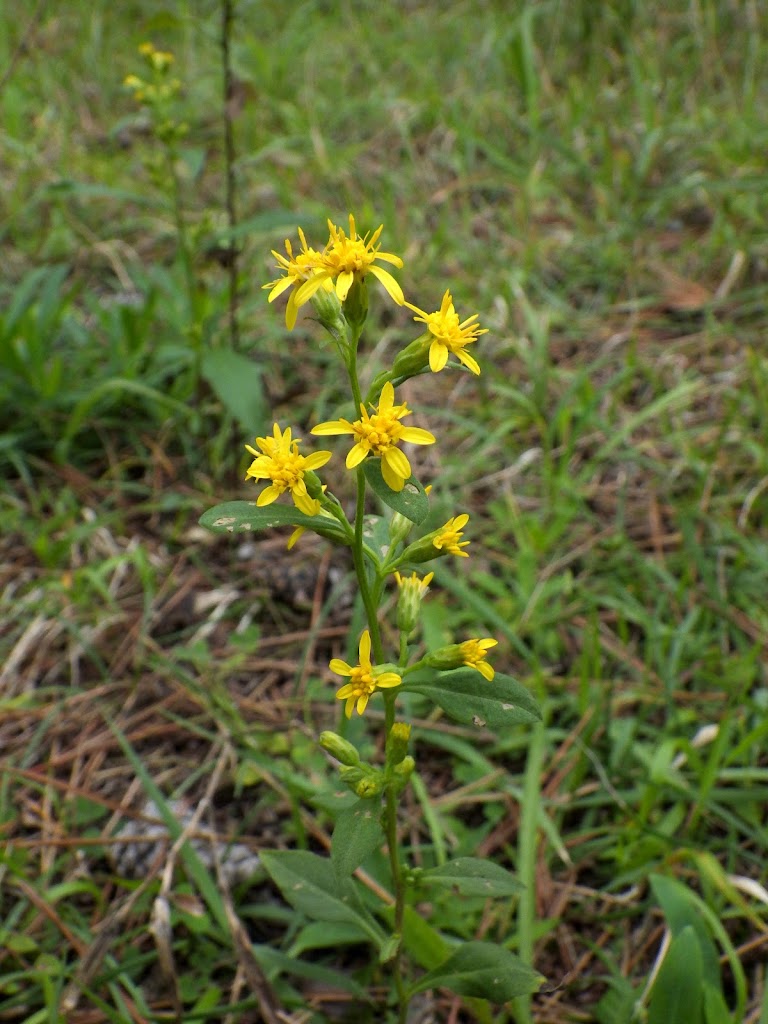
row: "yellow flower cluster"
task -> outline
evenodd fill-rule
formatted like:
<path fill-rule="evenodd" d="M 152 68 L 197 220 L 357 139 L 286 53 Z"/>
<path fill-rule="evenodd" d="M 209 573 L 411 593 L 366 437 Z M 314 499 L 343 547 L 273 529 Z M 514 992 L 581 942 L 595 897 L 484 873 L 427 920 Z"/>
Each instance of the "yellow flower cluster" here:
<path fill-rule="evenodd" d="M 169 72 L 174 63 L 175 59 L 172 53 L 156 49 L 150 41 L 139 45 L 138 51 L 144 58 L 152 77 L 150 82 L 134 74 L 129 74 L 124 80 L 124 85 L 132 91 L 136 102 L 158 107 L 166 103 L 181 90 L 181 83 L 179 79 L 169 77 Z"/>

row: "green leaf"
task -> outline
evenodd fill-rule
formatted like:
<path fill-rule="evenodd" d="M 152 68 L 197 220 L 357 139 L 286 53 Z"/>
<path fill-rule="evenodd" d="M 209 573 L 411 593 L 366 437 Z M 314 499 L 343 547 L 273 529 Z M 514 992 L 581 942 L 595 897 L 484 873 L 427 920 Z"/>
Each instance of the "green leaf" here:
<path fill-rule="evenodd" d="M 381 805 L 379 799 L 362 799 L 339 815 L 334 826 L 331 849 L 331 859 L 335 872 L 340 879 L 348 878 L 370 853 L 382 843 L 384 835 L 380 819 Z"/>
<path fill-rule="evenodd" d="M 438 967 L 424 975 L 409 991 L 409 996 L 436 987 L 444 987 L 460 995 L 481 998 L 499 1004 L 504 1003 L 516 997 L 536 992 L 543 981 L 543 977 L 503 947 L 489 943 L 472 941 L 464 944 Z M 671 1018 L 665 1023 L 670 1024 Z"/>
<path fill-rule="evenodd" d="M 309 516 L 303 513 L 294 506 L 272 504 L 259 508 L 254 502 L 240 501 L 233 501 L 218 505 L 206 511 L 199 520 L 199 524 L 215 533 L 233 533 L 254 532 L 284 526 L 302 526 L 328 538 L 339 541 L 345 541 L 346 537 L 339 523 L 333 519 L 323 516 Z"/>
<path fill-rule="evenodd" d="M 428 697 L 454 719 L 464 724 L 473 724 L 480 728 L 499 729 L 512 724 L 532 723 L 541 719 L 541 714 L 537 703 L 528 689 L 509 676 L 499 673 L 489 682 L 475 669 L 462 668 L 448 672 L 428 671 L 419 671 L 405 677 L 398 690 L 419 693 Z"/>
<path fill-rule="evenodd" d="M 385 504 L 417 525 L 425 520 L 429 512 L 429 500 L 422 485 L 413 475 L 405 482 L 402 490 L 398 492 L 392 490 L 386 483 L 383 478 L 379 459 L 372 459 L 368 458 L 363 464 L 365 475 L 372 490 Z"/>
<path fill-rule="evenodd" d="M 520 892 L 523 887 L 511 873 L 495 863 L 478 858 L 468 857 L 461 857 L 440 866 L 424 870 L 418 876 L 418 885 L 451 888 L 457 893 L 467 896 L 509 896 Z"/>
<path fill-rule="evenodd" d="M 660 969 L 652 989 L 648 1011 L 647 1024 L 671 1024 L 678 1021 L 687 1024 L 703 1024 L 703 990 L 704 984 L 703 961 L 700 945 L 693 926 L 686 926 L 672 941 Z"/>
<path fill-rule="evenodd" d="M 289 953 L 290 957 L 297 957 L 306 951 L 336 947 L 346 945 L 368 943 L 370 937 L 355 923 L 322 921 L 309 923 L 300 930 L 290 948 Z"/>
<path fill-rule="evenodd" d="M 270 979 L 282 974 L 291 975 L 320 982 L 327 988 L 332 989 L 337 988 L 351 993 L 360 999 L 366 999 L 367 992 L 347 972 L 337 971 L 319 964 L 309 963 L 269 946 L 256 944 L 252 947 L 255 958 Z"/>
<path fill-rule="evenodd" d="M 719 954 L 708 927 L 697 905 L 695 896 L 686 886 L 675 879 L 657 874 L 651 874 L 650 879 L 652 890 L 662 909 L 673 936 L 676 937 L 686 927 L 692 928 L 698 940 L 701 952 L 704 975 L 710 982 L 720 977 Z"/>
<path fill-rule="evenodd" d="M 259 424 L 265 421 L 267 414 L 262 384 L 262 371 L 258 364 L 243 355 L 228 349 L 210 349 L 204 353 L 201 367 L 203 376 L 227 410 L 247 432 L 253 433 Z"/>
<path fill-rule="evenodd" d="M 262 864 L 285 898 L 291 905 L 311 919 L 325 921 L 355 923 L 379 946 L 386 938 L 360 905 L 352 881 L 348 879 L 339 879 L 336 875 L 330 860 L 307 851 L 272 851 L 261 854 Z"/>

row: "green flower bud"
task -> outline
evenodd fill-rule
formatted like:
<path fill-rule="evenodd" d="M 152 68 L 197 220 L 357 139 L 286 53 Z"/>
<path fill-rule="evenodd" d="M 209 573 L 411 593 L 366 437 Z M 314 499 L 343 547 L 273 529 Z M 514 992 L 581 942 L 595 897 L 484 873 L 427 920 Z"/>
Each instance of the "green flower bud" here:
<path fill-rule="evenodd" d="M 351 767 L 357 767 L 360 763 L 360 757 L 356 748 L 347 740 L 332 731 L 323 731 L 319 738 L 319 744 L 343 765 Z"/>
<path fill-rule="evenodd" d="M 429 351 L 432 339 L 431 333 L 427 332 L 411 343 L 396 356 L 392 366 L 391 374 L 392 378 L 398 378 L 407 379 L 417 374 L 426 368 L 429 363 Z"/>
<path fill-rule="evenodd" d="M 407 755 L 401 762 L 394 767 L 394 773 L 401 779 L 403 783 L 407 782 L 414 771 L 416 766 L 415 760 L 411 755 Z"/>
<path fill-rule="evenodd" d="M 461 646 L 458 644 L 452 644 L 439 649 L 426 655 L 424 659 L 424 663 L 440 670 L 448 670 L 460 667 L 465 664 Z"/>
<path fill-rule="evenodd" d="M 399 512 L 394 512 L 389 523 L 389 531 L 390 547 L 392 548 L 406 539 L 414 524 Z"/>
<path fill-rule="evenodd" d="M 354 788 L 356 795 L 362 799 L 370 798 L 380 793 L 383 787 L 383 781 L 380 774 L 376 772 L 376 775 L 371 775 L 361 780 Z"/>
<path fill-rule="evenodd" d="M 368 290 L 366 280 L 356 275 L 350 288 L 346 298 L 343 303 L 343 311 L 345 319 L 358 335 L 368 317 Z"/>
<path fill-rule="evenodd" d="M 398 584 L 399 594 L 396 615 L 396 623 L 399 630 L 407 634 L 412 633 L 419 621 L 422 602 L 428 591 L 434 573 L 427 574 L 423 579 L 419 578 L 415 572 L 409 577 L 402 577 L 399 572 L 394 572 Z"/>
<path fill-rule="evenodd" d="M 398 765 L 406 756 L 411 729 L 411 725 L 404 723 L 394 723 L 390 731 L 386 744 L 386 757 L 387 765 L 392 766 Z"/>
<path fill-rule="evenodd" d="M 320 322 L 340 344 L 346 344 L 347 334 L 347 322 L 343 313 L 341 304 L 333 289 L 327 290 L 322 286 L 311 296 L 311 301 Z"/>

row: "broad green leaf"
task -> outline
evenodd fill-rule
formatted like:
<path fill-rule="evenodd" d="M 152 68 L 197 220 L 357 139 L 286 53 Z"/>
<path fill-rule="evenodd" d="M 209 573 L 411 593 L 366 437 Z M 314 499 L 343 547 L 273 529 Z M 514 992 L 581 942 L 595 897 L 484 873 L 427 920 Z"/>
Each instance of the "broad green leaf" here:
<path fill-rule="evenodd" d="M 705 921 L 696 904 L 696 897 L 685 885 L 675 879 L 657 874 L 651 874 L 650 879 L 652 890 L 662 909 L 673 936 L 676 937 L 686 927 L 692 928 L 698 940 L 701 952 L 704 975 L 710 982 L 720 977 L 720 971 L 718 951 Z"/>
<path fill-rule="evenodd" d="M 461 668 L 449 672 L 419 671 L 405 677 L 399 689 L 423 694 L 432 700 L 454 719 L 465 724 L 473 724 L 480 728 L 499 729 L 512 724 L 536 722 L 542 718 L 537 704 L 528 689 L 509 676 L 497 672 L 492 682 L 487 681 L 476 669 Z"/>
<path fill-rule="evenodd" d="M 373 491 L 385 504 L 417 525 L 425 520 L 429 512 L 429 501 L 423 486 L 417 481 L 413 475 L 405 482 L 402 490 L 398 492 L 391 490 L 383 479 L 379 458 L 367 458 L 363 464 L 365 476 Z"/>
<path fill-rule="evenodd" d="M 247 432 L 255 432 L 258 424 L 263 423 L 266 418 L 266 412 L 261 369 L 257 363 L 241 354 L 224 348 L 207 350 L 204 354 L 202 362 L 202 374 L 227 410 Z"/>
<path fill-rule="evenodd" d="M 444 987 L 460 995 L 485 999 L 498 1004 L 504 1003 L 518 996 L 536 992 L 545 979 L 504 947 L 489 943 L 472 941 L 464 944 L 445 961 L 436 968 L 425 975 L 409 990 L 409 996 L 436 987 Z"/>
<path fill-rule="evenodd" d="M 262 864 L 285 898 L 290 904 L 313 920 L 355 923 L 380 946 L 385 937 L 361 907 L 351 879 L 337 879 L 330 860 L 307 851 L 272 851 L 261 854 Z"/>
<path fill-rule="evenodd" d="M 206 511 L 199 520 L 201 525 L 215 533 L 235 533 L 254 532 L 282 526 L 302 526 L 324 536 L 337 540 L 345 540 L 345 535 L 341 527 L 334 519 L 323 516 L 307 516 L 294 506 L 272 504 L 259 508 L 254 502 L 240 501 L 233 501 L 218 505 Z"/>
<path fill-rule="evenodd" d="M 369 937 L 356 923 L 317 921 L 308 924 L 301 929 L 290 947 L 289 955 L 296 958 L 306 951 L 356 944 L 369 943 Z"/>
<path fill-rule="evenodd" d="M 331 849 L 331 859 L 335 872 L 340 879 L 348 878 L 370 853 L 382 843 L 384 835 L 380 819 L 381 811 L 381 804 L 379 799 L 363 799 L 340 814 L 334 826 Z"/>
<path fill-rule="evenodd" d="M 648 1009 L 647 1024 L 672 1024 L 676 1022 L 687 1024 L 703 1024 L 703 991 L 704 983 L 703 962 L 700 943 L 692 926 L 686 926 L 672 941 L 653 986 Z"/>
<path fill-rule="evenodd" d="M 469 896 L 507 896 L 517 894 L 523 887 L 511 873 L 495 863 L 478 858 L 468 857 L 461 857 L 440 866 L 424 870 L 418 877 L 418 885 L 449 888 L 462 895 Z"/>

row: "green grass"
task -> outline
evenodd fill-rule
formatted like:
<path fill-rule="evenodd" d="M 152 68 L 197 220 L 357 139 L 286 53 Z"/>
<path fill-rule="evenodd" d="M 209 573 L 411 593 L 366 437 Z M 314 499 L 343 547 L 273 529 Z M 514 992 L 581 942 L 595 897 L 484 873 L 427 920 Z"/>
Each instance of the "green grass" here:
<path fill-rule="evenodd" d="M 431 647 L 455 636 L 497 635 L 496 665 L 530 685 L 544 707 L 544 726 L 485 739 L 441 720 L 419 723 L 416 756 L 421 775 L 404 820 L 419 865 L 479 852 L 518 872 L 529 889 L 513 904 L 436 900 L 432 922 L 446 936 L 493 939 L 532 959 L 549 981 L 540 995 L 499 1010 L 472 1003 L 453 1016 L 445 993 L 431 1007 L 436 1020 L 619 1024 L 661 1020 L 693 927 L 723 1001 L 712 1021 L 768 1022 L 764 959 L 768 779 L 765 579 L 768 572 L 768 361 L 766 357 L 766 33 L 758 6 L 719 0 L 590 3 L 237 3 L 234 54 L 240 262 L 240 360 L 232 361 L 227 328 L 227 274 L 216 252 L 225 240 L 218 4 L 181 4 L 9 4 L 0 15 L 0 176 L 4 273 L 0 288 L 0 622 L 0 836 L 0 1017 L 25 1022 L 172 1020 L 174 990 L 187 1020 L 259 1019 L 249 962 L 236 943 L 217 876 L 185 851 L 169 895 L 174 984 L 162 976 L 149 926 L 163 865 L 146 885 L 116 875 L 106 840 L 152 796 L 199 798 L 216 779 L 212 825 L 224 839 L 323 851 L 339 808 L 333 776 L 313 737 L 338 725 L 326 665 L 343 651 L 351 609 L 339 591 L 314 591 L 320 546 L 258 542 L 251 551 L 195 532 L 199 512 L 216 501 L 245 496 L 243 446 L 279 418 L 301 431 L 336 412 L 332 354 L 309 321 L 290 334 L 259 286 L 275 276 L 269 252 L 301 224 L 316 243 L 352 210 L 363 229 L 385 222 L 384 248 L 402 254 L 405 296 L 427 309 L 450 287 L 460 313 L 481 313 L 480 378 L 444 374 L 414 382 L 408 402 L 440 440 L 438 460 L 424 459 L 439 522 L 467 510 L 472 543 L 464 574 L 439 563 L 424 630 Z M 385 1020 L 381 972 L 339 934 L 332 947 L 261 882 L 232 896 L 277 1002 L 299 1021 Z M 173 206 L 150 172 L 156 147 L 121 80 L 140 66 L 136 46 L 147 38 L 176 53 L 187 133 L 179 162 L 196 284 L 192 311 L 176 243 Z M 412 335 L 407 315 L 376 299 L 368 336 L 382 362 Z M 367 865 L 371 906 L 387 872 L 375 855 Z M 666 921 L 675 951 L 651 986 Z M 352 722 L 349 737 L 365 743 L 365 723 Z"/>

